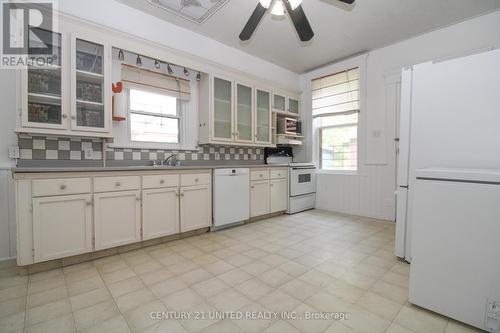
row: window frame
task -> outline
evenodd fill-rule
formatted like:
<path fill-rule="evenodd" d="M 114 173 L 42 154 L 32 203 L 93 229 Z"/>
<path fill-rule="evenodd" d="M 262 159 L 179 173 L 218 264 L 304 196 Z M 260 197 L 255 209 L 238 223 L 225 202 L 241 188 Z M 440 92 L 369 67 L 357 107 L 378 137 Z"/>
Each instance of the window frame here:
<path fill-rule="evenodd" d="M 160 115 L 156 113 L 134 110 L 134 112 L 131 108 L 131 97 L 130 90 L 137 90 L 171 97 L 175 97 L 170 94 L 155 88 L 146 86 L 133 85 L 127 84 L 125 88 L 126 98 L 127 112 L 128 122 L 127 120 L 128 127 L 127 132 L 128 140 L 133 144 L 160 145 L 173 145 L 178 146 L 183 144 L 183 132 L 182 134 L 183 126 L 183 118 L 181 115 L 181 107 L 180 98 L 176 97 L 176 115 Z M 135 140 L 132 139 L 132 122 L 131 115 L 133 114 L 137 114 L 149 116 L 155 116 L 163 118 L 175 119 L 179 120 L 177 125 L 178 129 L 177 142 L 166 142 Z"/>
<path fill-rule="evenodd" d="M 320 171 L 328 172 L 343 173 L 357 173 L 359 167 L 358 163 L 359 159 L 359 147 L 356 151 L 357 159 L 356 167 L 354 170 L 336 169 L 335 168 L 329 169 L 323 169 L 322 138 L 322 134 L 324 129 L 342 128 L 356 126 L 356 138 L 359 143 L 359 116 L 358 117 L 358 121 L 354 123 L 349 123 L 337 125 L 331 125 L 318 127 L 318 159 L 319 167 Z M 330 115 L 329 117 L 335 116 L 339 116 L 344 115 L 344 113 L 340 113 L 335 115 Z M 359 115 L 359 111 L 358 114 Z"/>

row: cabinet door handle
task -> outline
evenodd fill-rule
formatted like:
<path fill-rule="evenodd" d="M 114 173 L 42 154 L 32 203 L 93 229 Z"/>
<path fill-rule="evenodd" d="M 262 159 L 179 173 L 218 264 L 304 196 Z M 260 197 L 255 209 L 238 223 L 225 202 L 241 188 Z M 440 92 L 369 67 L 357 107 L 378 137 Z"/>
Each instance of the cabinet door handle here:
<path fill-rule="evenodd" d="M 270 187 L 274 187 L 274 184 L 270 184 Z"/>
<path fill-rule="evenodd" d="M 65 190 L 66 189 L 66 185 L 62 184 L 64 185 L 60 185 L 60 190 Z"/>
<path fill-rule="evenodd" d="M 197 178 L 196 177 L 195 182 L 199 182 L 199 178 Z"/>
<path fill-rule="evenodd" d="M 166 181 L 162 179 L 161 181 L 160 179 L 160 184 L 162 184 L 162 186 L 165 182 Z"/>
<path fill-rule="evenodd" d="M 254 189 L 256 187 L 252 185 L 251 188 L 252 189 Z"/>
<path fill-rule="evenodd" d="M 86 204 L 87 206 L 91 206 L 92 205 L 92 201 L 87 201 Z"/>
<path fill-rule="evenodd" d="M 116 182 L 115 185 L 116 187 L 120 187 L 121 185 L 121 183 L 120 182 Z"/>
<path fill-rule="evenodd" d="M 60 116 L 64 119 L 68 118 L 67 117 L 67 114 L 63 114 Z"/>
<path fill-rule="evenodd" d="M 75 114 L 74 116 L 73 114 L 71 117 L 72 120 L 75 120 L 76 118 Z"/>
<path fill-rule="evenodd" d="M 136 199 L 137 201 L 141 201 L 141 197 L 139 196 L 137 196 Z"/>
<path fill-rule="evenodd" d="M 180 196 L 183 197 L 184 197 L 184 193 L 180 193 Z"/>

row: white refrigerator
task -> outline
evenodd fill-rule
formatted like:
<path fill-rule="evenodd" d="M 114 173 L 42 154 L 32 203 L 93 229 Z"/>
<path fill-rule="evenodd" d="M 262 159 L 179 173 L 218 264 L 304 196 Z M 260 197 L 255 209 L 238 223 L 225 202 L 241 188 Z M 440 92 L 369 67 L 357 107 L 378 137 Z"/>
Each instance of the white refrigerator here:
<path fill-rule="evenodd" d="M 484 198 L 492 198 L 500 205 L 500 192 L 497 187 L 491 188 L 482 186 L 478 170 L 488 170 L 486 174 L 495 173 L 500 167 L 500 50 L 493 51 L 439 62 L 430 62 L 414 66 L 403 71 L 398 184 L 397 197 L 396 254 L 413 264 L 410 271 L 410 302 L 484 329 L 488 327 L 488 311 L 496 311 L 500 305 L 500 278 L 499 273 L 500 239 L 491 236 L 492 231 L 500 236 L 500 221 L 498 208 Z M 444 186 L 439 180 L 417 179 L 419 173 L 447 170 L 449 181 Z M 460 174 L 455 170 L 473 170 L 472 175 Z M 497 324 L 490 319 L 490 325 L 495 328 Z M 493 309 L 488 310 L 489 303 Z"/>

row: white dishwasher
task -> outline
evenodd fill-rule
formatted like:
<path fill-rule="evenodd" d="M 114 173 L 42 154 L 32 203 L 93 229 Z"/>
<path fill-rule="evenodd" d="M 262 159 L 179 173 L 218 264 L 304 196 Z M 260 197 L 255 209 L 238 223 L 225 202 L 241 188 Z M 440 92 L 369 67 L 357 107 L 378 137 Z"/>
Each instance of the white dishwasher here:
<path fill-rule="evenodd" d="M 213 210 L 214 224 L 212 229 L 215 230 L 239 224 L 249 219 L 250 215 L 250 209 L 249 168 L 222 168 L 214 170 L 213 193 Z"/>

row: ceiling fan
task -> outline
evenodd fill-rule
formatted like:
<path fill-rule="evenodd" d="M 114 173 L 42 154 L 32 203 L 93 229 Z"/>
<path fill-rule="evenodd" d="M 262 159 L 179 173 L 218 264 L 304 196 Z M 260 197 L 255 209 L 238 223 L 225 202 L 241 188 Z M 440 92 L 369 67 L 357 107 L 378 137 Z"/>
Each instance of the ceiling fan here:
<path fill-rule="evenodd" d="M 259 2 L 239 36 L 240 40 L 245 41 L 249 40 L 251 38 L 259 23 L 268 9 L 270 8 L 272 15 L 280 16 L 285 15 L 285 9 L 289 15 L 301 41 L 305 42 L 311 40 L 314 34 L 310 25 L 301 6 L 302 0 L 259 0 Z M 337 0 L 347 4 L 353 4 L 355 0 Z"/>

